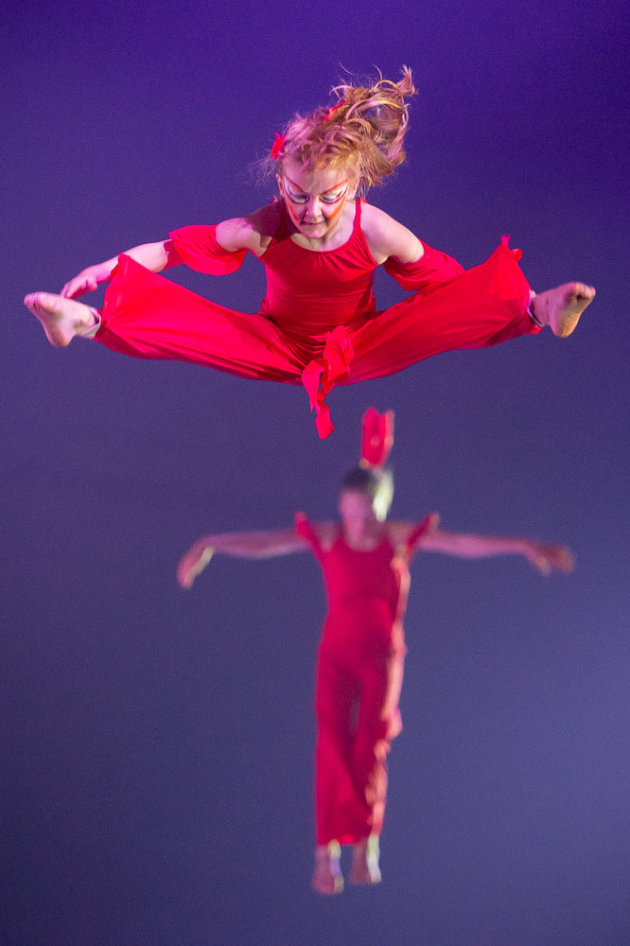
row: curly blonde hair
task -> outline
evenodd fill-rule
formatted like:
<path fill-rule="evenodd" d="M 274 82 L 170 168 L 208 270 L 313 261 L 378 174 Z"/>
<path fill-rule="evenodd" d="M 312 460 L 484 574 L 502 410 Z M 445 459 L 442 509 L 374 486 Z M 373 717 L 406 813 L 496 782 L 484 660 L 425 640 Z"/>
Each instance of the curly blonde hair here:
<path fill-rule="evenodd" d="M 337 100 L 331 107 L 318 107 L 308 116 L 296 115 L 277 138 L 272 154 L 261 163 L 267 172 L 281 173 L 284 159 L 291 158 L 308 167 L 351 167 L 359 178 L 359 192 L 378 184 L 405 160 L 404 140 L 408 123 L 408 106 L 405 100 L 416 93 L 410 68 L 402 66 L 403 78 L 398 82 L 382 79 L 382 75 L 369 87 L 341 84 L 331 89 Z"/>

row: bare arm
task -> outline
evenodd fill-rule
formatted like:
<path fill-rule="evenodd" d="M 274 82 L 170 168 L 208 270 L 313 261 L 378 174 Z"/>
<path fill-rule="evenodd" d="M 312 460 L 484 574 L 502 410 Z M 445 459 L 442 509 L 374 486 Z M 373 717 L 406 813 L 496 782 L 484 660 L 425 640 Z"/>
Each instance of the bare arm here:
<path fill-rule="evenodd" d="M 125 251 L 126 254 L 146 268 L 154 272 L 159 272 L 168 267 L 179 264 L 180 260 L 172 240 L 166 240 L 140 245 Z M 100 283 L 107 281 L 118 262 L 118 255 L 103 262 L 86 268 L 64 285 L 60 295 L 69 298 L 74 298 L 87 292 L 95 290 Z"/>
<path fill-rule="evenodd" d="M 369 204 L 362 204 L 362 210 L 361 221 L 363 232 L 371 254 L 379 264 L 392 257 L 402 264 L 418 262 L 424 254 L 424 247 L 418 238 L 409 230 L 393 218 L 380 209 Z"/>
<path fill-rule="evenodd" d="M 307 541 L 296 534 L 293 529 L 280 530 L 224 533 L 205 536 L 196 541 L 180 560 L 177 570 L 177 579 L 182 588 L 190 588 L 196 578 L 204 569 L 214 554 L 219 554 L 248 559 L 262 559 L 286 555 L 307 550 L 309 546 Z"/>
<path fill-rule="evenodd" d="M 525 538 L 505 537 L 458 533 L 452 533 L 438 529 L 433 532 L 426 533 L 420 540 L 419 546 L 422 550 L 442 553 L 465 558 L 478 558 L 512 554 L 524 556 L 541 574 L 548 575 L 555 569 L 569 573 L 574 568 L 574 559 L 570 550 L 566 547 Z"/>
<path fill-rule="evenodd" d="M 216 230 L 217 242 L 228 252 L 247 250 L 258 256 L 264 252 L 277 225 L 278 209 L 273 204 L 259 209 L 249 216 L 229 219 L 218 224 Z M 130 257 L 152 272 L 157 272 L 182 263 L 173 240 L 167 239 L 159 242 L 142 244 L 125 251 L 125 255 Z M 108 280 L 118 261 L 118 255 L 103 262 L 86 268 L 66 284 L 61 291 L 61 296 L 73 298 L 96 289 L 99 284 Z"/>

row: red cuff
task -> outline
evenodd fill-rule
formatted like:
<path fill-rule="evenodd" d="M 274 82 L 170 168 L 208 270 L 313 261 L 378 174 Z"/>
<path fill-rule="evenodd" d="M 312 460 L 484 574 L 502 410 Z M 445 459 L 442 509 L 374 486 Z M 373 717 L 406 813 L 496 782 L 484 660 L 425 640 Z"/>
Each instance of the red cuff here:
<path fill-rule="evenodd" d="M 216 238 L 216 225 L 191 225 L 172 231 L 169 235 L 182 262 L 197 271 L 214 275 L 224 275 L 237 271 L 242 264 L 246 254 L 246 250 L 234 251 L 228 251 L 219 244 Z"/>
<path fill-rule="evenodd" d="M 412 263 L 401 263 L 392 257 L 385 261 L 384 268 L 405 290 L 429 292 L 449 282 L 463 274 L 465 270 L 454 258 L 423 243 L 424 253 L 420 259 Z"/>

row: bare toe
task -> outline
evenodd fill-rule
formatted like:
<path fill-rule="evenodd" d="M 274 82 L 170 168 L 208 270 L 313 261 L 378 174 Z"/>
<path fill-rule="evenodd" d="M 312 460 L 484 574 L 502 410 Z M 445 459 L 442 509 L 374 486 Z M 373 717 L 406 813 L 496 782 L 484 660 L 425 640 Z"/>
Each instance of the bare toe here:
<path fill-rule="evenodd" d="M 565 338 L 574 331 L 583 312 L 595 297 L 595 289 L 585 284 L 575 282 L 565 284 L 541 293 L 534 298 L 532 305 L 532 311 L 541 324 L 548 325 L 556 336 Z"/>

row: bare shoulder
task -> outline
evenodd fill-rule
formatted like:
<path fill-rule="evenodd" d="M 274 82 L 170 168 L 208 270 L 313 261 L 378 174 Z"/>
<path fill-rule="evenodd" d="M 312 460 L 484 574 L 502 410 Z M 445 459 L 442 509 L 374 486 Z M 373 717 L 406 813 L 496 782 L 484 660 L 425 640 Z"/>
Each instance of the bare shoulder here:
<path fill-rule="evenodd" d="M 312 523 L 312 526 L 324 551 L 330 551 L 339 530 L 339 526 L 337 522 L 329 520 Z"/>
<path fill-rule="evenodd" d="M 237 252 L 241 250 L 248 250 L 258 257 L 263 254 L 278 227 L 280 220 L 279 201 L 274 201 L 247 215 L 222 221 L 217 227 L 216 234 L 218 242 L 229 252 Z"/>
<path fill-rule="evenodd" d="M 389 538 L 393 546 L 397 548 L 406 544 L 416 524 L 408 521 L 389 521 L 386 527 Z"/>
<path fill-rule="evenodd" d="M 405 264 L 417 261 L 424 253 L 423 247 L 419 239 L 407 228 L 381 209 L 370 204 L 363 202 L 361 213 L 361 226 L 370 252 L 376 261 L 380 264 L 390 257 L 394 257 Z"/>

